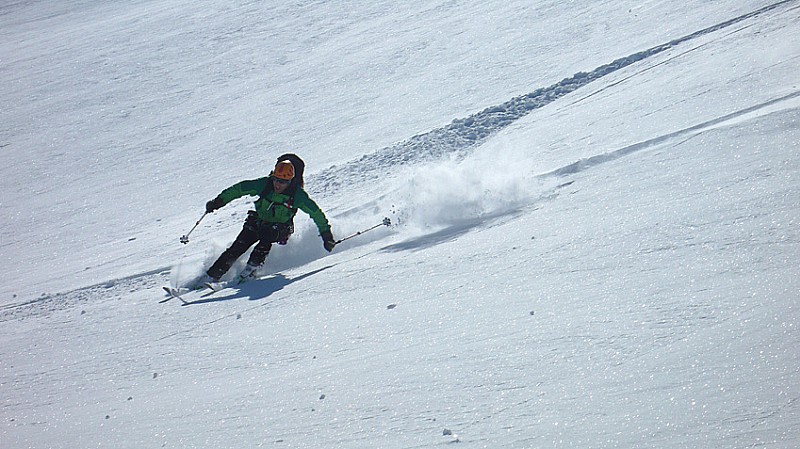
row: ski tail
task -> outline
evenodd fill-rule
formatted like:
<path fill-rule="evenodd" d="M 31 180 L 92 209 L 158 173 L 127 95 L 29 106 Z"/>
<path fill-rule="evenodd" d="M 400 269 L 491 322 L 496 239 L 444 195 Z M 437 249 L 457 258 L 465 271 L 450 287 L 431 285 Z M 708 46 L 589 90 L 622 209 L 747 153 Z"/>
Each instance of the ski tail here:
<path fill-rule="evenodd" d="M 164 290 L 169 296 L 165 299 L 159 302 L 163 303 L 175 298 L 179 299 L 183 304 L 188 304 L 188 301 L 187 301 L 182 297 L 180 292 L 176 289 L 172 287 L 164 286 L 166 287 L 163 287 Z"/>
<path fill-rule="evenodd" d="M 207 282 L 203 285 L 214 292 L 218 292 L 225 288 L 227 284 L 228 283 L 222 282 Z"/>

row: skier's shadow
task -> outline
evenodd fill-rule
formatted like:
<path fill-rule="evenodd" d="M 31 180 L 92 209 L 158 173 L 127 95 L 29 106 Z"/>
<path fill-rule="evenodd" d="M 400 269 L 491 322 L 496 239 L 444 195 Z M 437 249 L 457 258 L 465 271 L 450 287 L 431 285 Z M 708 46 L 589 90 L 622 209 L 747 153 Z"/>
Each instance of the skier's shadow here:
<path fill-rule="evenodd" d="M 314 275 L 332 267 L 332 265 L 330 265 L 293 278 L 288 278 L 284 275 L 279 273 L 269 277 L 226 288 L 218 292 L 209 292 L 199 299 L 191 301 L 183 305 L 193 305 L 220 302 L 246 298 L 251 301 L 261 300 L 281 290 L 286 286 Z"/>
<path fill-rule="evenodd" d="M 514 208 L 485 215 L 485 216 L 472 219 L 463 220 L 432 233 L 412 238 L 402 242 L 383 247 L 380 251 L 387 252 L 416 251 L 454 240 L 463 235 L 475 229 L 490 225 L 494 222 L 502 220 L 509 217 L 513 218 L 519 216 L 521 213 L 519 209 Z"/>

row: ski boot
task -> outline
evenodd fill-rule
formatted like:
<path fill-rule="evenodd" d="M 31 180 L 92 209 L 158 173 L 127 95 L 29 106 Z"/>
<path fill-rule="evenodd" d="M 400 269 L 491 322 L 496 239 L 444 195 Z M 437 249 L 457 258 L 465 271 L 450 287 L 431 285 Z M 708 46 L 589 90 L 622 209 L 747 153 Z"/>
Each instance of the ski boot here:
<path fill-rule="evenodd" d="M 259 266 L 247 264 L 246 266 L 238 276 L 237 281 L 238 284 L 244 283 L 257 278 L 257 274 Z"/>

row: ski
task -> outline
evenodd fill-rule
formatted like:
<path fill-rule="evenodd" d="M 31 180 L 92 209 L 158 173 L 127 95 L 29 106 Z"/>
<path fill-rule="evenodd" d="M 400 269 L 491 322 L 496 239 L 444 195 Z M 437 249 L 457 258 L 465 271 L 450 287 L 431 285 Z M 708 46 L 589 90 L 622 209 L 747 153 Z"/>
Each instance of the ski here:
<path fill-rule="evenodd" d="M 254 276 L 241 276 L 229 281 L 209 282 L 205 282 L 198 288 L 193 289 L 185 288 L 177 288 L 169 286 L 162 287 L 164 291 L 168 294 L 168 297 L 158 302 L 160 303 L 164 303 L 169 301 L 174 298 L 179 299 L 184 305 L 188 305 L 192 303 L 183 297 L 186 293 L 196 292 L 200 292 L 207 289 L 211 291 L 202 297 L 204 297 L 221 291 L 229 287 L 240 285 L 252 280 L 257 280 L 261 278 Z"/>
<path fill-rule="evenodd" d="M 181 295 L 180 291 L 175 288 L 165 286 L 163 289 L 169 296 L 163 300 L 158 302 L 164 303 L 174 298 L 178 299 L 184 304 L 190 303 L 184 299 Z"/>
<path fill-rule="evenodd" d="M 204 283 L 204 286 L 214 292 L 218 292 L 222 290 L 227 287 L 227 282 L 206 282 L 208 283 Z"/>

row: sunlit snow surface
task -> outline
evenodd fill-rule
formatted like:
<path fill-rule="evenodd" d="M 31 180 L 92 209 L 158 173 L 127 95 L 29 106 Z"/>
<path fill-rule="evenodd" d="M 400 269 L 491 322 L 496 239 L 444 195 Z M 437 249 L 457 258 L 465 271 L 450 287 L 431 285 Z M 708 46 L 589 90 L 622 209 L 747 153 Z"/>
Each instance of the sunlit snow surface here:
<path fill-rule="evenodd" d="M 800 185 L 800 2 L 723 1 L 713 2 L 379 2 L 268 5 L 263 2 L 153 2 L 21 1 L 0 7 L 0 214 L 3 282 L 0 300 L 0 448 L 150 447 L 421 448 L 445 446 L 503 448 L 613 447 L 692 448 L 800 447 L 800 330 L 798 325 Z M 339 239 L 390 218 L 393 223 L 349 240 L 327 255 L 311 221 L 300 212 L 290 245 L 274 248 L 259 280 L 214 294 L 190 293 L 188 306 L 166 298 L 161 286 L 181 284 L 200 273 L 236 236 L 250 203 L 244 198 L 204 219 L 185 246 L 177 241 L 202 215 L 204 203 L 232 182 L 266 175 L 276 156 L 291 149 L 308 161 L 307 190 L 327 213 Z"/>

